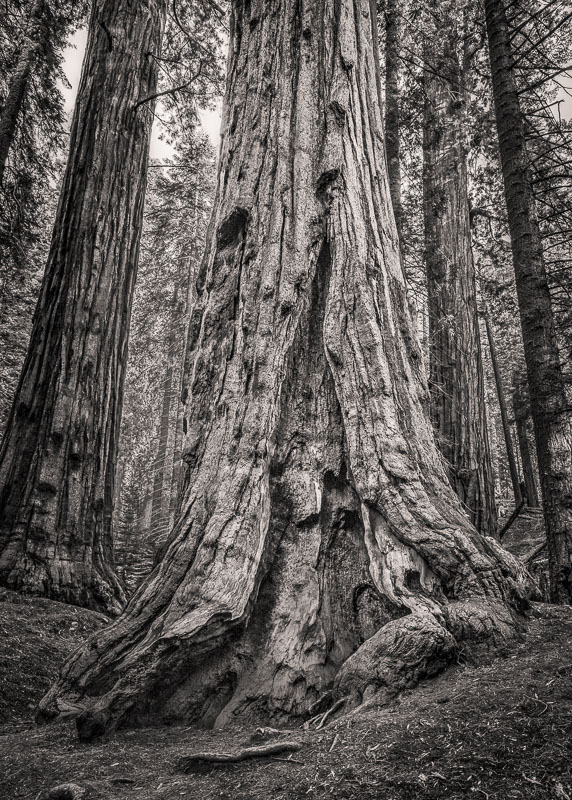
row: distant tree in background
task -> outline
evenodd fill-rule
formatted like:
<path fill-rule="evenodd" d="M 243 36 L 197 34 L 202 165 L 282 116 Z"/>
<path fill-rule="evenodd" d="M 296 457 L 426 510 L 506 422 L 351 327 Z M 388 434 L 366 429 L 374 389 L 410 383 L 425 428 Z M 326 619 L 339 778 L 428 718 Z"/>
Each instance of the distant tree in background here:
<path fill-rule="evenodd" d="M 463 48 L 463 13 L 457 0 L 435 0 L 429 4 L 426 17 L 424 51 L 423 188 L 425 232 L 425 264 L 427 272 L 429 347 L 429 382 L 431 397 L 431 415 L 439 448 L 443 454 L 451 483 L 473 523 L 483 534 L 494 535 L 497 525 L 493 480 L 486 413 L 475 272 L 472 252 L 467 159 L 468 135 L 467 93 L 468 69 L 460 60 L 468 47 Z"/>
<path fill-rule="evenodd" d="M 188 128 L 179 134 L 176 155 L 169 163 L 151 162 L 137 285 L 133 308 L 120 445 L 116 514 L 116 556 L 119 569 L 129 589 L 133 589 L 150 570 L 156 555 L 175 519 L 182 464 L 182 375 L 187 323 L 194 300 L 194 283 L 202 252 L 214 191 L 215 166 L 213 149 L 205 136 Z"/>
<path fill-rule="evenodd" d="M 486 19 L 499 145 L 518 299 L 522 329 L 532 417 L 534 425 L 548 546 L 552 599 L 556 602 L 572 603 L 572 415 L 568 401 L 557 338 L 549 281 L 544 259 L 543 244 L 534 193 L 530 154 L 515 73 L 514 34 L 510 29 L 503 0 L 485 0 Z"/>

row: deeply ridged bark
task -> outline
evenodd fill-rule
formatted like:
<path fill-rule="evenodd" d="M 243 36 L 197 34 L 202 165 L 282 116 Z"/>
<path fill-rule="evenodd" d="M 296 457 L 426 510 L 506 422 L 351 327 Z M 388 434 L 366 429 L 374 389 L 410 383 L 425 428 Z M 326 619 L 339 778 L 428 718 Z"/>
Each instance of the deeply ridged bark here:
<path fill-rule="evenodd" d="M 123 603 L 123 591 L 113 571 L 111 524 L 115 469 L 130 310 L 138 255 L 152 114 L 147 107 L 134 105 L 155 90 L 158 66 L 152 55 L 159 53 L 165 14 L 164 0 L 136 3 L 99 0 L 94 5 L 70 140 L 70 152 L 29 348 L 0 453 L 0 581 L 11 588 L 116 613 Z"/>
<path fill-rule="evenodd" d="M 499 146 L 524 347 L 532 415 L 534 427 L 547 536 L 552 600 L 561 603 L 572 603 L 572 438 L 571 421 L 555 332 L 552 305 L 544 261 L 540 232 L 536 215 L 522 116 L 514 73 L 509 31 L 503 0 L 485 0 L 486 21 Z"/>
<path fill-rule="evenodd" d="M 355 704 L 387 685 L 403 686 L 451 661 L 461 637 L 514 634 L 513 612 L 523 594 L 523 571 L 493 539 L 481 537 L 468 522 L 444 474 L 424 406 L 427 395 L 420 352 L 409 313 L 387 180 L 374 51 L 376 28 L 368 0 L 307 0 L 297 3 L 238 1 L 234 2 L 217 196 L 205 256 L 197 281 L 197 301 L 191 317 L 187 359 L 186 487 L 180 520 L 172 532 L 163 560 L 133 597 L 123 616 L 74 655 L 41 705 L 42 720 L 67 710 L 85 711 L 78 720 L 79 735 L 87 739 L 121 724 L 183 718 L 197 725 L 225 724 L 237 720 L 297 720 L 329 686 Z M 360 669 L 380 642 L 387 642 L 386 658 L 363 677 Z"/>
<path fill-rule="evenodd" d="M 460 39 L 456 20 L 460 12 L 456 0 L 434 3 L 426 24 L 424 87 L 425 100 L 423 134 L 423 192 L 429 323 L 429 382 L 431 394 L 431 413 L 439 448 L 444 456 L 450 481 L 474 525 L 483 533 L 493 535 L 496 529 L 496 510 L 484 396 L 484 385 L 476 293 L 476 284 L 471 242 L 465 138 L 466 123 L 464 82 L 457 53 Z"/>

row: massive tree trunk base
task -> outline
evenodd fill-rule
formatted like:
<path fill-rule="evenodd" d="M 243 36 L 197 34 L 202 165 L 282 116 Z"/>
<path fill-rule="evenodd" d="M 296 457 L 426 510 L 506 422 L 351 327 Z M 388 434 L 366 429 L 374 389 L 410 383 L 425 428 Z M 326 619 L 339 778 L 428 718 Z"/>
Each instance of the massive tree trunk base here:
<path fill-rule="evenodd" d="M 231 3 L 231 39 L 217 198 L 190 323 L 185 370 L 185 487 L 180 518 L 168 540 L 163 557 L 117 621 L 86 643 L 65 665 L 59 680 L 41 702 L 41 718 L 80 711 L 78 731 L 85 740 L 121 725 L 180 721 L 209 727 L 244 722 L 295 723 L 329 689 L 352 705 L 385 683 L 398 688 L 445 666 L 464 639 L 485 636 L 492 642 L 514 635 L 527 591 L 522 566 L 490 537 L 481 537 L 471 525 L 447 481 L 425 409 L 427 390 L 407 299 L 387 181 L 376 80 L 374 3 L 313 0 L 307 3 Z"/>
<path fill-rule="evenodd" d="M 372 699 L 395 693 L 439 672 L 457 659 L 463 646 L 484 641 L 494 647 L 519 634 L 518 610 L 523 610 L 523 570 L 492 540 L 475 536 L 486 552 L 479 552 L 462 530 L 452 533 L 450 557 L 465 563 L 448 589 L 418 552 L 389 531 L 386 516 L 360 501 L 349 467 L 343 420 L 322 338 L 329 265 L 320 257 L 310 305 L 300 324 L 284 379 L 274 456 L 269 469 L 271 511 L 264 551 L 260 556 L 260 584 L 252 591 L 239 617 L 222 608 L 197 630 L 181 607 L 172 623 L 165 622 L 174 609 L 166 609 L 148 628 L 139 626 L 133 602 L 122 619 L 88 643 L 67 666 L 59 683 L 43 700 L 39 720 L 47 720 L 62 711 L 82 712 L 78 720 L 79 737 L 88 741 L 119 726 L 186 722 L 201 727 L 219 727 L 234 723 L 283 725 L 303 722 L 311 705 L 331 689 L 333 698 L 345 698 L 344 712 Z M 405 490 L 399 500 L 404 515 L 409 499 Z M 438 552 L 442 544 L 426 540 L 425 546 Z M 229 578 L 223 574 L 212 579 L 222 583 Z M 497 561 L 493 570 L 486 554 Z"/>

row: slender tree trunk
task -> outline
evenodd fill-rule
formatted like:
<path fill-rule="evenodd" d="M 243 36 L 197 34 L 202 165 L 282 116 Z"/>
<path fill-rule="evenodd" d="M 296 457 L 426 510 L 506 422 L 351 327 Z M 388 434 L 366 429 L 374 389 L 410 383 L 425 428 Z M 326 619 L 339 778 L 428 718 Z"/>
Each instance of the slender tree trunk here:
<path fill-rule="evenodd" d="M 41 16 L 45 4 L 45 0 L 37 0 L 33 6 L 30 14 L 29 29 L 24 39 L 15 69 L 10 81 L 8 93 L 0 117 L 0 186 L 3 182 L 5 169 L 8 156 L 13 141 L 22 107 L 26 96 L 30 74 L 37 54 L 41 46 L 42 28 Z"/>
<path fill-rule="evenodd" d="M 186 359 L 184 357 L 187 351 L 188 337 L 190 332 L 188 323 L 191 317 L 197 297 L 196 288 L 196 275 L 201 255 L 197 252 L 198 248 L 195 240 L 188 262 L 186 281 L 186 298 L 181 329 L 183 344 L 182 369 L 179 378 L 179 389 L 177 399 L 177 410 L 175 428 L 173 479 L 171 486 L 170 509 L 171 530 L 181 510 L 181 502 L 183 498 L 184 477 L 184 443 L 187 431 L 185 417 L 188 394 L 184 387 L 189 382 L 189 375 L 185 374 Z M 197 194 L 195 191 L 195 232 L 197 227 L 198 213 L 196 209 L 196 200 Z"/>
<path fill-rule="evenodd" d="M 400 245 L 402 250 L 402 218 L 401 187 L 400 132 L 400 117 L 399 102 L 400 98 L 401 50 L 401 36 L 400 11 L 403 7 L 395 0 L 387 0 L 385 8 L 385 140 L 387 158 L 389 187 Z"/>
<path fill-rule="evenodd" d="M 136 3 L 99 0 L 94 3 L 82 76 L 72 125 L 69 156 L 46 271 L 36 312 L 30 344 L 0 453 L 0 578 L 3 586 L 116 613 L 123 603 L 123 592 L 113 570 L 111 526 L 117 446 L 131 302 L 135 278 L 145 190 L 152 111 L 144 105 L 135 108 L 136 102 L 155 91 L 158 62 L 151 56 L 159 52 L 165 13 L 164 0 Z"/>
<path fill-rule="evenodd" d="M 531 183 L 522 115 L 515 81 L 508 26 L 503 0 L 485 0 L 486 21 L 498 136 L 523 338 L 532 416 L 534 426 L 547 537 L 552 601 L 563 603 L 572 603 L 572 440 L 571 421 L 554 327 L 553 313 Z"/>
<path fill-rule="evenodd" d="M 522 499 L 520 487 L 520 479 L 512 439 L 506 396 L 499 366 L 495 340 L 488 310 L 486 306 L 483 315 L 487 333 L 494 376 L 504 437 L 508 463 L 515 503 L 515 508 L 519 505 Z"/>
<path fill-rule="evenodd" d="M 467 520 L 443 470 L 426 410 L 427 388 L 408 306 L 388 186 L 374 51 L 377 31 L 369 0 L 307 0 L 301 3 L 235 1 L 232 7 L 228 73 L 217 196 L 189 329 L 185 460 L 187 476 L 181 516 L 171 535 L 163 560 L 136 593 L 121 618 L 73 656 L 40 708 L 43 720 L 67 706 L 86 710 L 77 720 L 80 737 L 90 738 L 121 723 L 183 718 L 203 726 L 237 720 L 297 720 L 329 686 L 351 707 L 388 686 L 400 688 L 438 671 L 454 658 L 460 638 L 511 637 L 524 578 L 522 567 L 491 538 L 480 536 Z"/>
<path fill-rule="evenodd" d="M 151 520 L 151 535 L 154 541 L 168 532 L 168 517 L 165 513 L 165 504 L 168 500 L 167 491 L 170 498 L 170 474 L 168 469 L 169 441 L 170 425 L 172 413 L 173 398 L 174 366 L 172 362 L 172 354 L 170 353 L 169 362 L 163 384 L 163 398 L 159 430 L 159 440 L 157 452 L 153 465 L 154 476 L 153 483 Z"/>
<path fill-rule="evenodd" d="M 431 396 L 431 413 L 439 448 L 444 456 L 450 481 L 472 522 L 482 533 L 494 535 L 497 523 L 493 479 L 484 396 L 484 383 L 477 304 L 475 272 L 471 246 L 467 170 L 465 149 L 466 101 L 458 55 L 459 33 L 456 20 L 459 14 L 456 0 L 440 0 L 432 6 L 426 25 L 424 88 L 425 99 L 423 137 L 423 191 L 429 326 L 429 381 Z"/>
<path fill-rule="evenodd" d="M 515 417 L 517 435 L 521 457 L 527 503 L 529 507 L 538 508 L 539 503 L 534 466 L 528 436 L 528 423 L 530 419 L 530 402 L 528 396 L 525 376 L 516 371 L 513 377 L 513 405 Z"/>
<path fill-rule="evenodd" d="M 151 536 L 154 544 L 163 540 L 170 530 L 170 512 L 171 490 L 173 479 L 173 462 L 175 451 L 177 416 L 177 406 L 179 398 L 180 369 L 178 365 L 181 361 L 183 356 L 180 346 L 180 316 L 182 312 L 178 298 L 178 287 L 176 285 L 171 303 L 167 350 L 167 366 L 163 384 L 163 396 L 159 429 L 159 439 L 157 452 L 153 465 L 153 486 L 151 520 Z"/>

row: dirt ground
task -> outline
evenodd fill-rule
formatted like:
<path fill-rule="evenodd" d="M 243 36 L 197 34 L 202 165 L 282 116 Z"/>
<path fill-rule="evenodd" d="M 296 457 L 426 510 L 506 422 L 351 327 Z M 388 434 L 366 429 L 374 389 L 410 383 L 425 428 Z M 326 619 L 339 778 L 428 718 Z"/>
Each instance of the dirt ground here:
<path fill-rule="evenodd" d="M 44 600 L 23 599 L 7 592 L 0 595 L 0 777 L 0 798 L 36 798 L 41 791 L 70 781 L 86 789 L 93 800 L 141 800 L 181 798 L 188 800 L 242 800 L 324 798 L 367 800 L 415 800 L 518 798 L 572 800 L 572 609 L 538 604 L 533 607 L 526 640 L 490 663 L 478 666 L 461 664 L 395 699 L 391 704 L 326 726 L 318 731 L 297 730 L 269 735 L 269 741 L 296 741 L 301 745 L 299 751 L 227 765 L 197 764 L 189 774 L 181 772 L 179 759 L 195 751 L 230 752 L 250 744 L 257 738 L 254 730 L 198 731 L 188 727 L 124 730 L 97 744 L 79 744 L 71 721 L 38 728 L 32 723 L 33 708 L 49 684 L 66 654 L 88 633 L 105 623 L 103 616 Z"/>

